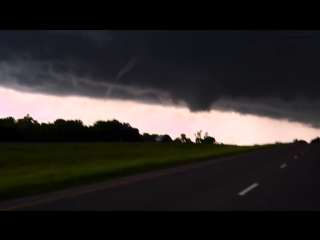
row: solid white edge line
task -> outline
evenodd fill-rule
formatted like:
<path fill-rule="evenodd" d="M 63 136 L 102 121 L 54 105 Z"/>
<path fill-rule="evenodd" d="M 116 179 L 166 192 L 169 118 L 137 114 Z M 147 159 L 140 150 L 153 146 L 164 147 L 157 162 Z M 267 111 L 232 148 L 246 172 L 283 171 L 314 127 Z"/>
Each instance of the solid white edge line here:
<path fill-rule="evenodd" d="M 258 183 L 255 183 L 253 184 L 239 193 L 237 193 L 241 196 L 245 195 L 247 193 L 258 186 Z"/>

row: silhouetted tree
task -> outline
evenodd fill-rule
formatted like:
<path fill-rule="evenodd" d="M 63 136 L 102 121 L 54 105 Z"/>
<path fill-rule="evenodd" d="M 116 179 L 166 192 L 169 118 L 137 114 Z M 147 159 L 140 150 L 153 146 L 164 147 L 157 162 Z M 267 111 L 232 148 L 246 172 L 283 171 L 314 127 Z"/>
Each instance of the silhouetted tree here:
<path fill-rule="evenodd" d="M 0 119 L 1 132 L 0 137 L 1 137 L 1 141 L 9 141 L 7 142 L 17 141 L 19 138 L 18 127 L 17 129 L 16 120 L 12 117 L 8 117 L 6 118 Z"/>
<path fill-rule="evenodd" d="M 198 131 L 200 132 L 196 132 L 198 133 L 193 135 L 195 135 L 195 142 L 197 143 L 201 143 L 202 139 L 201 136 L 202 130 Z"/>
<path fill-rule="evenodd" d="M 318 137 L 312 140 L 311 140 L 310 144 L 311 142 L 311 144 L 320 143 L 320 138 Z"/>
<path fill-rule="evenodd" d="M 158 136 L 157 134 L 153 134 L 151 135 L 147 133 L 144 133 L 141 137 L 142 141 L 147 142 L 156 142 L 156 137 L 158 137 Z"/>
<path fill-rule="evenodd" d="M 92 129 L 93 136 L 96 142 L 97 141 L 105 141 L 109 142 L 120 141 L 128 142 L 141 141 L 141 137 L 138 130 L 139 129 L 133 128 L 127 123 L 123 124 L 116 120 L 111 120 L 113 121 L 97 121 L 94 125 Z"/>
<path fill-rule="evenodd" d="M 202 140 L 202 143 L 206 143 L 217 144 L 215 138 L 209 136 L 205 138 Z"/>
<path fill-rule="evenodd" d="M 32 118 L 28 113 L 24 118 L 20 119 L 17 120 L 16 124 L 19 134 L 17 135 L 19 135 L 17 139 L 21 141 L 36 141 L 37 139 L 36 133 L 36 129 L 39 124 L 39 123 Z"/>
<path fill-rule="evenodd" d="M 161 142 L 172 142 L 173 141 L 169 135 L 166 134 L 162 136 Z"/>
<path fill-rule="evenodd" d="M 209 137 L 208 132 L 205 132 L 204 139 L 208 138 Z"/>
<path fill-rule="evenodd" d="M 308 143 L 304 140 L 302 140 L 294 139 L 294 143 Z"/>
<path fill-rule="evenodd" d="M 214 140 L 216 139 L 208 135 L 208 132 L 206 132 L 204 136 L 204 140 L 203 138 L 202 143 L 210 143 L 217 144 L 216 140 Z"/>
<path fill-rule="evenodd" d="M 186 143 L 187 141 L 187 139 L 186 134 L 182 133 L 181 136 L 180 140 L 181 138 L 181 142 Z"/>

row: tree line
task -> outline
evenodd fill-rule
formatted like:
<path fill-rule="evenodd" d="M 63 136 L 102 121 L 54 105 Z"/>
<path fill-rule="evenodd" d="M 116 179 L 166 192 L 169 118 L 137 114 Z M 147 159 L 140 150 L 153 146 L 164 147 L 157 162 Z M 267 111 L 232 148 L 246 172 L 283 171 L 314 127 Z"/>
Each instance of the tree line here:
<path fill-rule="evenodd" d="M 320 138 L 318 137 L 315 138 L 310 141 L 310 144 L 320 143 Z M 303 140 L 299 140 L 296 138 L 292 141 L 295 143 L 307 143 L 307 141 Z"/>
<path fill-rule="evenodd" d="M 318 137 L 314 138 L 316 139 L 311 140 L 311 144 L 320 143 L 320 138 Z"/>
<path fill-rule="evenodd" d="M 185 134 L 181 134 L 181 137 L 172 140 L 168 134 L 162 135 L 145 133 L 141 134 L 138 129 L 133 127 L 128 123 L 122 123 L 115 119 L 106 121 L 97 121 L 91 126 L 85 126 L 81 120 L 70 120 L 58 119 L 51 123 L 39 123 L 29 115 L 17 120 L 12 117 L 2 118 L 0 120 L 0 142 L 172 142 L 193 143 L 191 139 L 187 138 Z M 195 135 L 196 141 L 215 143 L 215 139 L 211 137 L 206 133 L 203 139 L 201 137 L 201 131 Z"/>

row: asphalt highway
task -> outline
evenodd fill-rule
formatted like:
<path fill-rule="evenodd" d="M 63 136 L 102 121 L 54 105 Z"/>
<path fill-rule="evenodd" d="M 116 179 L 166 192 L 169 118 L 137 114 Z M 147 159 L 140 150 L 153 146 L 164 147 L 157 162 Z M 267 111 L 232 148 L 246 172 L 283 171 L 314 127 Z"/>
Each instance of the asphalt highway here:
<path fill-rule="evenodd" d="M 0 210 L 35 211 L 316 211 L 320 210 L 320 144 L 293 143 L 288 145 L 280 145 L 275 147 L 254 152 L 219 158 L 206 161 L 152 172 L 70 189 L 0 203 Z"/>

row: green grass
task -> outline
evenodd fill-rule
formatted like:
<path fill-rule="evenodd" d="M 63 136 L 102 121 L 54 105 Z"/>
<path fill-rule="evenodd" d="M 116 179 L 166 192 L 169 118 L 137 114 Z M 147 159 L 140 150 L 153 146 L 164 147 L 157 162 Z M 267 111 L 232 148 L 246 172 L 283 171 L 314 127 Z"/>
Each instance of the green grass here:
<path fill-rule="evenodd" d="M 259 146 L 234 146 L 202 144 L 158 143 L 81 143 L 79 144 L 0 144 L 0 201 L 26 196 L 57 190 L 110 179 L 178 165 L 190 162 L 194 162 L 232 154 L 256 150 L 273 146 L 272 144 Z"/>

